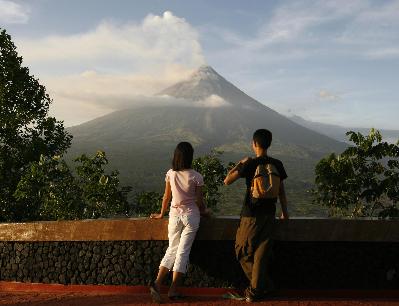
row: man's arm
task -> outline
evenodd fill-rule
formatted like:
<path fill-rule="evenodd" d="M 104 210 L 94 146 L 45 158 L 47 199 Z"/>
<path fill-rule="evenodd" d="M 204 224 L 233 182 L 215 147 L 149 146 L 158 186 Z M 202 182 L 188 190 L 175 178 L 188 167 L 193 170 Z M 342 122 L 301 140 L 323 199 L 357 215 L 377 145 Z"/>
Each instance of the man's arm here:
<path fill-rule="evenodd" d="M 224 183 L 225 185 L 229 185 L 236 181 L 236 180 L 240 178 L 239 171 L 239 170 L 243 165 L 246 162 L 251 158 L 247 157 L 242 160 L 238 162 L 236 166 L 231 169 L 228 173 L 225 179 L 224 178 Z"/>
<path fill-rule="evenodd" d="M 288 210 L 287 205 L 288 207 L 287 201 L 284 184 L 281 180 L 279 194 L 279 199 L 281 206 L 282 213 L 280 217 L 280 219 L 289 219 Z"/>

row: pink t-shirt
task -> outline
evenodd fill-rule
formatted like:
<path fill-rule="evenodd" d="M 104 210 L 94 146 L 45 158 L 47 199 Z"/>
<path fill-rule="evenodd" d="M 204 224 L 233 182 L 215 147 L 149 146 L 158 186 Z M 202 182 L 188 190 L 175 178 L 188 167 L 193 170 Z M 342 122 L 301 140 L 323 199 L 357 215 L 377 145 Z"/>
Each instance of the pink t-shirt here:
<path fill-rule="evenodd" d="M 199 209 L 196 203 L 196 187 L 204 185 L 203 178 L 201 174 L 196 171 L 192 169 L 187 169 L 179 171 L 173 171 L 171 168 L 166 174 L 165 181 L 170 182 L 172 194 L 172 200 L 171 204 L 170 215 L 193 214 L 199 214 Z"/>

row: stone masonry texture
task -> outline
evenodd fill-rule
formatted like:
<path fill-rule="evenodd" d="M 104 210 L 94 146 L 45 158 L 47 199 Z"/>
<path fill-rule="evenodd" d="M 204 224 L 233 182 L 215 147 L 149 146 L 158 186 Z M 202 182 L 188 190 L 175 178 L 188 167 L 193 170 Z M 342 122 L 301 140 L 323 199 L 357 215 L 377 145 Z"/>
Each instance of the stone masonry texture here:
<path fill-rule="evenodd" d="M 140 285 L 146 285 L 155 278 L 159 264 L 167 247 L 167 241 L 154 241 L 98 241 L 78 242 L 74 241 L 26 242 L 0 242 L 0 281 L 10 281 L 44 283 L 77 284 Z M 279 288 L 295 289 L 399 289 L 399 243 L 377 242 L 304 242 L 274 241 L 271 275 Z M 194 243 L 190 257 L 190 267 L 184 279 L 184 285 L 194 287 L 243 287 L 248 285 L 244 275 L 234 256 L 234 240 L 209 241 L 201 240 Z"/>

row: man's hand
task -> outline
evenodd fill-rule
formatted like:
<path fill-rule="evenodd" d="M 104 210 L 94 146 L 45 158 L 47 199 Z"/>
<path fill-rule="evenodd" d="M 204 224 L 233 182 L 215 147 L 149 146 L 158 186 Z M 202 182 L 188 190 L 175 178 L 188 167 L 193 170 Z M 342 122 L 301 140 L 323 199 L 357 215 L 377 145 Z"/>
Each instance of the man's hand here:
<path fill-rule="evenodd" d="M 251 157 L 247 157 L 243 158 L 243 159 L 238 162 L 242 164 L 243 164 L 247 162 L 249 160 L 251 160 Z"/>
<path fill-rule="evenodd" d="M 289 218 L 288 213 L 286 216 L 283 212 L 280 217 L 280 220 L 288 220 Z"/>
<path fill-rule="evenodd" d="M 228 173 L 225 179 L 224 178 L 224 183 L 225 185 L 229 185 L 236 181 L 236 180 L 240 178 L 239 173 L 240 168 L 241 170 L 242 165 L 246 163 L 246 162 L 252 158 L 249 157 L 245 157 L 236 164 Z"/>
<path fill-rule="evenodd" d="M 152 219 L 162 219 L 163 218 L 163 214 L 159 213 L 160 214 L 151 214 L 150 217 Z"/>

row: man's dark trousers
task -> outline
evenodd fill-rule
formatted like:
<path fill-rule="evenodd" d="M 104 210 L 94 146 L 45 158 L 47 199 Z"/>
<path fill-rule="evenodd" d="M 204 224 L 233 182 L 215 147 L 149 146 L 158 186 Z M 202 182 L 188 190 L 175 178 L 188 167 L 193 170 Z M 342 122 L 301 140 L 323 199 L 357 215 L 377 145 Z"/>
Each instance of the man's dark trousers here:
<path fill-rule="evenodd" d="M 271 238 L 275 220 L 275 213 L 271 214 L 266 214 L 254 217 L 241 217 L 240 225 L 237 231 L 235 247 L 237 258 L 250 282 L 251 290 L 254 295 L 262 294 L 266 291 L 273 290 L 273 284 L 270 275 L 270 270 L 269 266 L 272 248 L 272 242 Z"/>

